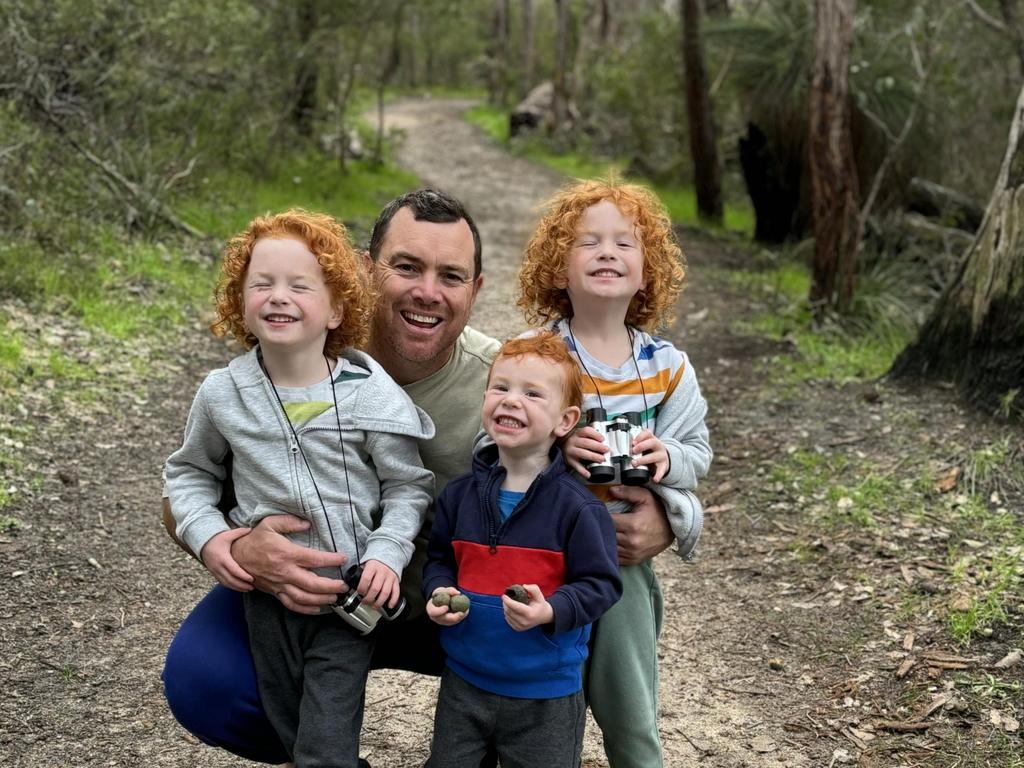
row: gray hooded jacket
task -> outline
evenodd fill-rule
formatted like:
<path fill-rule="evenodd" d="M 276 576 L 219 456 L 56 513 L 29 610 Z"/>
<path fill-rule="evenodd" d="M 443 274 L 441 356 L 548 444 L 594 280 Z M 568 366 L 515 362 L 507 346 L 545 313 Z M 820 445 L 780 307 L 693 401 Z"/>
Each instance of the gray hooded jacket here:
<path fill-rule="evenodd" d="M 166 467 L 167 487 L 179 537 L 198 556 L 211 537 L 230 528 L 217 505 L 226 473 L 225 460 L 230 452 L 238 506 L 229 513 L 234 524 L 250 527 L 266 516 L 290 513 L 310 521 L 310 530 L 289 535 L 296 544 L 316 549 L 343 552 L 355 563 L 357 541 L 360 561 L 379 560 L 400 575 L 410 559 L 415 539 L 434 494 L 432 473 L 422 466 L 416 441 L 433 437 L 433 423 L 370 356 L 349 348 L 342 356 L 371 373 L 367 378 L 336 383 L 341 432 L 333 408 L 296 427 L 297 442 L 254 349 L 209 374 L 198 391 L 189 414 L 182 447 L 169 457 Z M 321 573 L 337 578 L 332 568 Z"/>

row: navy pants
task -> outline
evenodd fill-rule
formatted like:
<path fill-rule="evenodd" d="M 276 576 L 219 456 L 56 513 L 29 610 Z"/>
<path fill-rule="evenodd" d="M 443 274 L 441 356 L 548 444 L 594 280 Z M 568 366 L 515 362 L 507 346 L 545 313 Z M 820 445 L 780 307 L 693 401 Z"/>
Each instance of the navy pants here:
<path fill-rule="evenodd" d="M 260 698 L 250 646 L 242 594 L 217 585 L 193 610 L 180 627 L 169 648 L 162 677 L 169 708 L 181 725 L 202 741 L 250 760 L 268 763 L 284 763 L 288 756 L 266 715 Z M 443 668 L 443 654 L 439 641 L 439 627 L 421 615 L 408 621 L 380 622 L 374 632 L 377 636 L 371 667 L 401 669 L 438 676 Z"/>

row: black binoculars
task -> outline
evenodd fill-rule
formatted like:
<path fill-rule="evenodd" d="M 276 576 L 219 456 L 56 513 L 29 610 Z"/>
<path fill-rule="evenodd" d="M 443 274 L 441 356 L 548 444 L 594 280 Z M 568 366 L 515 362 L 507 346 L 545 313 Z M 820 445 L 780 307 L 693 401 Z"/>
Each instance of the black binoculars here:
<path fill-rule="evenodd" d="M 623 485 L 642 485 L 650 481 L 651 473 L 648 466 L 634 466 L 633 461 L 638 455 L 632 454 L 632 444 L 642 429 L 642 418 L 639 412 L 628 412 L 609 419 L 604 408 L 593 408 L 586 411 L 588 425 L 600 433 L 603 440 L 611 449 L 602 460 L 588 463 L 586 467 L 590 474 L 589 482 L 595 484 L 615 483 L 617 475 Z"/>

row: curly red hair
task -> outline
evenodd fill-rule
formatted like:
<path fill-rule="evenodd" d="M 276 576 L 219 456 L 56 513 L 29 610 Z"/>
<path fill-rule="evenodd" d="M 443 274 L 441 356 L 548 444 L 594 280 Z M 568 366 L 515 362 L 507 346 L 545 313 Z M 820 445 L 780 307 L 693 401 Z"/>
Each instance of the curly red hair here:
<path fill-rule="evenodd" d="M 573 247 L 580 219 L 588 208 L 606 200 L 612 202 L 623 215 L 633 219 L 644 257 L 645 286 L 639 290 L 630 303 L 625 320 L 630 325 L 652 332 L 673 320 L 672 309 L 682 288 L 685 271 L 684 257 L 675 237 L 670 218 L 663 204 L 652 192 L 639 185 L 619 183 L 615 180 L 581 180 L 561 190 L 546 205 L 546 211 L 528 245 L 519 273 L 519 295 L 517 302 L 530 324 L 541 324 L 574 314 L 567 290 L 556 285 L 565 281 L 568 256 Z"/>
<path fill-rule="evenodd" d="M 561 368 L 563 375 L 563 408 L 581 407 L 583 398 L 582 380 L 579 367 L 573 358 L 565 342 L 560 335 L 549 330 L 511 339 L 504 342 L 495 356 L 494 363 L 503 358 L 517 358 L 528 355 L 534 355 Z"/>
<path fill-rule="evenodd" d="M 243 292 L 245 279 L 255 243 L 262 238 L 294 238 L 304 243 L 317 260 L 322 269 L 325 283 L 331 295 L 333 308 L 343 308 L 343 319 L 338 328 L 328 330 L 324 353 L 335 358 L 346 348 L 363 344 L 367 337 L 375 296 L 365 267 L 349 241 L 345 227 L 333 217 L 296 208 L 277 214 L 254 218 L 244 231 L 229 240 L 224 250 L 219 281 L 215 293 L 217 319 L 210 326 L 210 331 L 219 336 L 233 335 L 246 349 L 252 348 L 258 341 L 245 325 Z"/>

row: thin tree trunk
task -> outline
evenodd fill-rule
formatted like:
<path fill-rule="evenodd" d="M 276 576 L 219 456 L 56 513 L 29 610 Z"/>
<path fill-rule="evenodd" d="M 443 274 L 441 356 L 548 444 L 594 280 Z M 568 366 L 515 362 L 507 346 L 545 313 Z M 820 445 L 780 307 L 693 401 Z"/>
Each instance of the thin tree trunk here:
<path fill-rule="evenodd" d="M 391 81 L 397 71 L 401 61 L 400 33 L 402 24 L 402 18 L 405 5 L 405 0 L 395 5 L 392 27 L 392 35 L 387 58 L 381 72 L 377 90 L 377 107 L 378 117 L 374 157 L 375 164 L 383 164 L 384 101 L 384 94 L 387 86 Z"/>
<path fill-rule="evenodd" d="M 554 90 L 552 104 L 554 116 L 553 133 L 558 134 L 563 131 L 568 121 L 568 95 L 567 70 L 569 39 L 569 0 L 555 0 L 556 6 L 556 39 L 555 62 L 553 77 Z"/>
<path fill-rule="evenodd" d="M 491 59 L 491 65 L 489 75 L 489 102 L 495 106 L 504 107 L 507 102 L 507 80 L 509 23 L 508 0 L 494 0 L 492 20 Z"/>
<path fill-rule="evenodd" d="M 534 74 L 533 17 L 533 9 L 532 0 L 522 0 L 522 55 L 521 59 L 522 73 L 519 98 L 524 99 L 533 87 Z"/>
<path fill-rule="evenodd" d="M 611 22 L 610 15 L 609 0 L 585 0 L 583 11 L 583 20 L 580 26 L 580 35 L 576 50 L 573 68 L 572 101 L 578 109 L 584 108 L 589 100 L 589 80 L 587 76 L 597 51 L 601 50 L 607 42 L 607 37 Z"/>
<path fill-rule="evenodd" d="M 1001 411 L 1004 416 L 1024 418 L 1024 91 L 1023 87 L 1017 101 L 1004 160 L 982 224 L 956 276 L 947 287 L 913 344 L 903 351 L 894 363 L 891 373 L 898 377 L 954 380 L 967 400 Z"/>
<path fill-rule="evenodd" d="M 313 49 L 313 38 L 317 28 L 317 16 L 315 0 L 302 0 L 296 8 L 299 43 L 295 81 L 295 95 L 292 107 L 292 120 L 299 135 L 309 138 L 313 135 L 313 123 L 316 111 L 316 96 L 318 84 L 317 54 Z"/>
<path fill-rule="evenodd" d="M 1006 25 L 1008 33 L 1014 40 L 1017 53 L 1018 61 L 1022 75 L 1024 75 L 1024 28 L 1021 24 L 1018 0 L 999 0 L 1001 14 Z"/>
<path fill-rule="evenodd" d="M 813 72 L 809 100 L 809 152 L 811 187 L 812 228 L 815 240 L 812 283 L 809 298 L 819 320 L 826 307 L 846 309 L 852 299 L 856 264 L 857 242 L 858 191 L 850 125 L 849 82 L 848 78 L 856 0 L 816 0 L 814 56 Z"/>
<path fill-rule="evenodd" d="M 700 23 L 701 19 L 700 0 L 680 0 L 684 78 L 689 134 L 690 153 L 694 168 L 698 215 L 702 219 L 718 223 L 722 222 L 723 210 L 721 179 L 722 172 L 717 148 L 712 105 L 710 99 L 701 38 Z"/>

